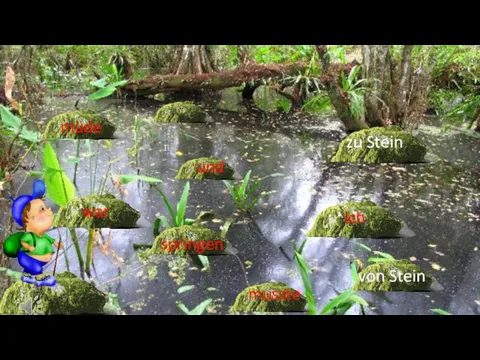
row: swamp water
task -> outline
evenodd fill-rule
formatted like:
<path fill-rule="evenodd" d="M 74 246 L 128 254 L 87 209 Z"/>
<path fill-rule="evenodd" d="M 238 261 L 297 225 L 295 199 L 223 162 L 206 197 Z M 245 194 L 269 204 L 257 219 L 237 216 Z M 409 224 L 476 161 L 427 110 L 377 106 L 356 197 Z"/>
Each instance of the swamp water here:
<path fill-rule="evenodd" d="M 237 220 L 227 233 L 227 240 L 239 252 L 235 255 L 210 257 L 210 271 L 200 271 L 193 264 L 174 257 L 167 257 L 146 263 L 139 260 L 139 250 L 134 250 L 133 244 L 151 244 L 154 240 L 152 229 L 157 214 L 168 215 L 160 195 L 145 182 L 135 182 L 119 187 L 112 178 L 107 179 L 107 190 L 141 213 L 140 229 L 102 230 L 103 244 L 109 239 L 111 246 L 95 247 L 93 277 L 98 289 L 117 294 L 123 311 L 128 314 L 182 314 L 176 304 L 179 300 L 190 309 L 209 298 L 213 300 L 206 313 L 226 314 L 239 292 L 247 286 L 270 281 L 279 281 L 303 292 L 303 286 L 294 262 L 291 241 L 301 241 L 319 213 L 331 205 L 369 198 L 402 219 L 416 235 L 410 238 L 390 239 L 361 239 L 362 243 L 376 250 L 388 253 L 398 259 L 410 259 L 437 278 L 445 290 L 431 293 L 361 293 L 370 305 L 369 314 L 427 314 L 431 308 L 441 308 L 456 314 L 480 314 L 480 293 L 476 290 L 480 277 L 480 196 L 479 192 L 480 142 L 477 137 L 454 131 L 443 133 L 435 123 L 419 127 L 414 134 L 428 146 L 431 162 L 423 164 L 328 164 L 329 160 L 346 134 L 337 120 L 312 118 L 301 115 L 240 112 L 227 112 L 216 108 L 216 103 L 201 104 L 214 121 L 206 124 L 151 124 L 159 104 L 150 102 L 125 103 L 110 100 L 93 104 L 117 125 L 117 139 L 107 142 L 91 141 L 89 150 L 86 141 L 80 140 L 80 160 L 77 171 L 77 196 L 85 196 L 102 184 L 110 162 L 110 171 L 115 174 L 140 174 L 162 179 L 161 188 L 173 203 L 179 200 L 185 181 L 173 179 L 184 161 L 205 156 L 215 156 L 228 162 L 235 170 L 234 178 L 241 178 L 249 169 L 256 178 L 280 172 L 283 176 L 264 179 L 259 191 L 273 192 L 261 198 L 249 217 L 236 211 L 222 181 L 192 181 L 186 217 L 195 218 L 200 211 L 215 210 L 215 217 L 205 225 L 217 232 L 226 220 L 233 217 Z M 356 239 L 309 239 L 303 254 L 313 269 L 312 281 L 319 308 L 335 296 L 352 285 L 349 262 L 359 257 L 365 263 L 370 254 L 356 244 Z M 75 164 L 68 159 L 76 156 L 77 142 L 69 140 L 51 141 L 68 176 L 73 179 Z M 41 117 L 44 121 L 61 112 L 72 110 L 76 99 L 68 98 L 47 104 Z M 79 274 L 75 251 L 71 245 L 67 252 L 70 271 Z M 71 244 L 67 229 L 51 230 L 48 234 Z M 34 179 L 28 179 L 20 188 L 19 194 L 29 193 Z M 85 252 L 87 229 L 78 229 L 81 247 Z M 193 290 L 178 294 L 177 289 L 184 285 L 195 285 Z M 66 271 L 65 259 L 60 256 L 57 271 Z M 135 119 L 142 119 L 140 128 L 134 131 Z M 1 224 L 6 224 L 6 215 L 0 216 Z M 41 171 L 41 160 L 33 169 Z M 12 260 L 13 268 L 19 270 L 16 260 Z"/>

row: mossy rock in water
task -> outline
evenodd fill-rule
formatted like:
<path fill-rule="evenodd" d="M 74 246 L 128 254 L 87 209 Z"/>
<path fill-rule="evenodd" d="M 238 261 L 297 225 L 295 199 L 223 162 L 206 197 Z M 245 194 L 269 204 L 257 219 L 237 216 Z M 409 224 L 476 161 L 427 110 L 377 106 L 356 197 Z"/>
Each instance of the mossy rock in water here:
<path fill-rule="evenodd" d="M 177 102 L 165 105 L 159 109 L 154 119 L 155 122 L 164 123 L 180 123 L 178 122 L 187 123 L 200 123 L 205 122 L 206 117 L 206 113 L 198 106 L 192 103 L 188 102 Z"/>
<path fill-rule="evenodd" d="M 111 194 L 105 194 L 103 195 L 90 195 L 86 197 L 74 198 L 60 208 L 52 226 L 55 227 L 80 228 L 132 228 L 136 227 L 136 222 L 140 217 L 140 213 L 128 204 L 122 201 L 117 199 Z"/>
<path fill-rule="evenodd" d="M 18 280 L 6 290 L 0 302 L 0 314 L 27 314 L 24 309 L 28 309 L 28 303 L 31 299 L 32 309 L 32 314 L 37 315 L 45 315 L 62 314 L 66 315 L 91 314 L 99 314 L 103 313 L 103 308 L 107 301 L 107 296 L 98 290 L 91 284 L 81 279 L 69 272 L 66 272 L 56 275 L 57 283 L 54 287 L 45 286 L 41 287 Z"/>
<path fill-rule="evenodd" d="M 353 290 L 357 291 L 432 291 L 432 284 L 437 280 L 409 260 L 391 260 L 369 265 L 359 272 L 357 280 L 354 285 Z"/>
<path fill-rule="evenodd" d="M 214 231 L 200 224 L 195 224 L 191 225 L 187 225 L 171 228 L 164 231 L 156 238 L 152 247 L 149 252 L 150 255 L 155 255 L 164 254 L 185 256 L 186 254 L 207 255 L 225 254 L 225 250 L 227 246 L 227 242 L 218 234 Z"/>
<path fill-rule="evenodd" d="M 60 114 L 52 118 L 48 123 L 45 131 L 43 135 L 43 139 L 56 139 L 60 138 L 81 139 L 112 139 L 117 127 L 103 116 L 93 111 L 79 110 Z M 87 130 L 92 132 L 84 133 L 86 132 L 78 133 L 74 130 L 77 124 L 84 129 L 85 125 L 89 126 Z M 72 124 L 74 128 L 69 127 L 62 130 L 62 125 Z M 101 124 L 101 130 L 96 132 L 95 125 Z M 90 130 L 90 124 L 91 124 L 92 129 Z"/>
<path fill-rule="evenodd" d="M 176 179 L 196 179 L 203 180 L 207 179 L 216 180 L 233 180 L 234 169 L 229 165 L 222 160 L 214 157 L 206 158 L 208 157 L 199 158 L 190 160 L 184 163 L 179 170 L 175 178 Z M 207 165 L 212 163 L 214 167 L 213 171 L 207 168 L 211 168 Z M 201 170 L 205 170 L 205 172 L 199 172 L 198 170 L 199 166 Z M 207 173 L 206 170 L 210 170 Z M 218 170 L 218 173 L 215 172 Z"/>
<path fill-rule="evenodd" d="M 403 225 L 402 221 L 396 218 L 387 210 L 368 200 L 365 199 L 360 202 L 350 202 L 332 206 L 326 209 L 318 215 L 311 230 L 307 233 L 307 237 L 332 237 L 361 238 L 378 238 L 399 237 L 399 232 Z M 363 214 L 366 220 L 362 223 L 351 224 L 349 220 L 345 220 L 345 211 L 350 216 L 354 213 L 357 220 L 357 214 Z M 360 215 L 358 217 L 360 221 Z"/>
<path fill-rule="evenodd" d="M 234 304 L 231 308 L 229 312 L 296 312 L 305 311 L 305 307 L 307 302 L 305 297 L 300 294 L 299 292 L 280 282 L 273 282 L 254 285 L 246 288 L 238 295 Z M 288 290 L 291 295 L 287 297 L 287 290 Z"/>
<path fill-rule="evenodd" d="M 361 130 L 353 133 L 346 137 L 341 143 L 339 148 L 334 156 L 331 160 L 333 162 L 353 162 L 376 163 L 413 163 L 424 162 L 424 158 L 427 151 L 426 147 L 410 133 L 403 130 L 395 125 L 387 128 L 377 127 Z"/>

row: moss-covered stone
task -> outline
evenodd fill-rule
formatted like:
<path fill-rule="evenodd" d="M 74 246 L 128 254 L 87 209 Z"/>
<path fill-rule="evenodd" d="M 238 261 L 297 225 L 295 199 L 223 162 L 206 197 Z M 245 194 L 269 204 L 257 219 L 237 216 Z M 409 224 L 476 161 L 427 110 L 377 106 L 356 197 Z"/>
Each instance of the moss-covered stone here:
<path fill-rule="evenodd" d="M 376 238 L 399 237 L 399 232 L 403 225 L 402 221 L 396 218 L 388 211 L 368 200 L 365 199 L 361 202 L 350 202 L 329 207 L 318 215 L 311 230 L 307 234 L 308 237 L 335 237 L 358 238 Z M 355 214 L 357 211 L 365 216 L 365 222 L 356 224 L 345 223 L 345 211 L 349 214 Z"/>
<path fill-rule="evenodd" d="M 116 126 L 104 117 L 104 116 L 93 111 L 81 110 L 60 114 L 52 118 L 48 123 L 45 131 L 43 135 L 43 139 L 56 139 L 60 138 L 81 139 L 106 139 L 113 138 L 113 135 L 116 130 Z M 102 125 L 100 133 L 95 133 L 93 128 L 91 133 L 78 133 L 74 130 L 62 131 L 62 125 L 71 124 L 74 126 L 79 125 L 83 126 L 89 124 L 91 121 L 94 127 L 97 124 Z"/>
<path fill-rule="evenodd" d="M 132 228 L 136 227 L 136 222 L 140 217 L 140 213 L 128 204 L 122 201 L 117 199 L 111 194 L 103 195 L 90 195 L 86 197 L 74 198 L 60 208 L 57 215 L 54 220 L 53 227 L 84 228 Z M 92 211 L 92 216 L 84 216 L 84 212 L 88 209 Z"/>
<path fill-rule="evenodd" d="M 424 162 L 424 158 L 427 151 L 426 147 L 410 133 L 403 130 L 397 126 L 385 127 L 377 127 L 361 130 L 353 133 L 346 137 L 341 143 L 337 152 L 331 161 L 334 162 L 353 162 L 376 163 L 413 163 Z M 378 138 L 378 147 L 375 143 Z M 382 140 L 386 143 L 382 146 Z M 383 147 L 386 144 L 387 148 Z"/>
<path fill-rule="evenodd" d="M 418 266 L 407 260 L 392 260 L 369 265 L 359 273 L 359 277 L 354 285 L 353 290 L 358 291 L 430 291 L 435 278 L 428 274 Z"/>
<path fill-rule="evenodd" d="M 159 109 L 154 119 L 155 122 L 166 123 L 177 123 L 181 122 L 192 123 L 200 123 L 205 122 L 206 114 L 201 108 L 194 104 L 189 102 L 176 102 L 169 104 L 165 105 Z"/>
<path fill-rule="evenodd" d="M 50 315 L 57 314 L 74 315 L 87 313 L 92 314 L 99 314 L 103 313 L 103 308 L 107 300 L 107 296 L 98 290 L 91 284 L 77 277 L 73 274 L 68 272 L 56 275 L 57 283 L 54 287 L 40 287 L 18 280 L 6 290 L 0 302 L 0 314 L 26 314 L 27 303 L 31 300 L 32 308 L 32 314 L 37 315 Z"/>
<path fill-rule="evenodd" d="M 196 179 L 203 180 L 207 179 L 216 180 L 233 180 L 234 169 L 229 165 L 222 160 L 215 157 L 204 157 L 190 160 L 184 163 L 179 170 L 175 178 L 176 179 Z M 203 170 L 207 167 L 208 164 L 214 164 L 215 169 L 219 168 L 219 174 L 214 171 L 204 172 L 199 172 L 198 169 Z"/>
<path fill-rule="evenodd" d="M 305 297 L 295 290 L 283 283 L 279 282 L 273 282 L 271 283 L 264 283 L 251 286 L 245 289 L 238 295 L 234 304 L 229 311 L 233 312 L 295 312 L 304 311 L 307 302 Z M 296 297 L 292 297 L 295 291 Z M 288 289 L 289 294 L 285 293 Z"/>
<path fill-rule="evenodd" d="M 149 252 L 150 255 L 166 254 L 183 256 L 187 254 L 206 255 L 224 254 L 228 243 L 218 234 L 214 231 L 200 224 L 194 224 L 192 225 L 187 225 L 171 228 L 164 231 L 158 236 L 156 238 L 152 247 Z M 207 250 L 207 244 L 211 248 Z M 217 242 L 221 240 L 221 244 Z"/>

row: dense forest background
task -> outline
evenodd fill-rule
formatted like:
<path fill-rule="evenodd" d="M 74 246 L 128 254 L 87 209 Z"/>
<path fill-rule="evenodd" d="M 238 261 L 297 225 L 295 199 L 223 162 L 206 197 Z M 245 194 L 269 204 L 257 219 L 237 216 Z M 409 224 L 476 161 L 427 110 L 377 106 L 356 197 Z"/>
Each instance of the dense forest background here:
<path fill-rule="evenodd" d="M 267 84 L 292 102 L 292 109 L 317 113 L 335 113 L 351 132 L 366 127 L 394 124 L 402 126 L 417 122 L 427 113 L 452 116 L 469 128 L 480 129 L 479 98 L 480 46 L 442 45 L 435 46 L 393 45 L 294 45 L 174 45 L 170 46 L 130 45 L 113 46 L 99 45 L 30 45 L 4 46 L 0 48 L 0 61 L 4 69 L 11 65 L 17 77 L 17 85 L 14 90 L 18 99 L 25 102 L 26 116 L 34 112 L 35 105 L 47 94 L 65 95 L 93 91 L 99 79 L 129 80 L 124 92 L 139 95 L 150 95 L 163 92 L 196 92 L 204 90 L 216 90 L 233 86 L 244 86 L 244 97 L 251 95 L 256 87 Z M 5 96 L 0 93 L 0 101 L 5 102 Z"/>

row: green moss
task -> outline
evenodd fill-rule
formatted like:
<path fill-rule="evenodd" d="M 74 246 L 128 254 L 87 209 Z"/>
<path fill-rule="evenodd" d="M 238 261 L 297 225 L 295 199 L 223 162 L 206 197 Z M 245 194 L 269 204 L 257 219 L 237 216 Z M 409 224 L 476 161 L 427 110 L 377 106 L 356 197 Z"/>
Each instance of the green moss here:
<path fill-rule="evenodd" d="M 174 123 L 185 122 L 200 123 L 205 122 L 206 114 L 201 108 L 194 104 L 189 102 L 177 102 L 165 105 L 159 109 L 154 119 L 155 122 L 166 123 Z"/>
<path fill-rule="evenodd" d="M 300 295 L 300 299 L 296 300 L 291 299 L 291 294 L 295 290 L 280 282 L 273 282 L 271 283 L 264 283 L 251 286 L 245 289 L 238 295 L 234 304 L 229 311 L 234 312 L 287 312 L 304 311 L 307 302 L 304 296 Z M 280 295 L 282 290 L 286 296 L 285 290 L 290 290 L 290 300 L 285 299 L 281 299 Z M 277 292 L 278 298 L 273 300 L 272 294 L 273 290 Z M 272 300 L 265 300 L 264 298 L 265 294 Z"/>
<path fill-rule="evenodd" d="M 403 130 L 396 126 L 392 126 L 387 128 L 377 127 L 362 130 L 352 133 L 342 141 L 337 152 L 331 161 L 334 162 L 354 162 L 377 163 L 411 163 L 424 162 L 424 158 L 427 151 L 426 147 L 411 134 Z M 372 146 L 372 142 L 368 140 L 370 138 L 374 143 L 376 139 L 393 139 L 393 144 L 397 147 L 392 147 L 389 142 L 388 148 L 383 148 L 380 140 L 380 147 Z M 396 138 L 402 141 L 402 146 L 395 142 Z M 355 144 L 361 147 L 355 148 Z"/>
<path fill-rule="evenodd" d="M 60 138 L 81 139 L 106 139 L 113 138 L 113 135 L 116 130 L 116 126 L 105 118 L 104 116 L 95 112 L 86 110 L 84 111 L 74 111 L 60 114 L 52 118 L 48 123 L 45 131 L 43 135 L 43 139 L 56 139 Z M 74 126 L 78 123 L 79 124 L 85 125 L 90 123 L 90 120 L 94 124 L 102 124 L 102 130 L 99 134 L 93 133 L 82 133 L 78 134 L 74 131 L 62 132 L 61 128 L 62 124 L 73 124 Z"/>
<path fill-rule="evenodd" d="M 308 237 L 335 237 L 358 238 L 376 238 L 399 237 L 399 232 L 403 225 L 402 221 L 396 218 L 388 211 L 368 200 L 365 199 L 361 202 L 350 202 L 329 207 L 318 215 L 311 230 L 307 234 Z M 349 214 L 356 213 L 357 209 L 362 214 L 364 214 L 366 219 L 364 223 L 355 224 L 345 223 L 345 210 Z"/>
<path fill-rule="evenodd" d="M 150 255 L 167 254 L 183 256 L 187 254 L 205 255 L 224 254 L 227 246 L 226 241 L 219 236 L 216 232 L 199 224 L 194 224 L 192 225 L 187 225 L 171 228 L 164 231 L 158 236 L 156 238 L 152 247 L 149 252 Z M 206 250 L 206 242 L 209 241 L 215 242 L 219 240 L 223 243 L 223 250 L 222 252 L 220 244 L 217 244 L 217 250 Z M 169 244 L 174 241 L 181 241 L 180 247 L 174 249 L 170 252 Z"/>
<path fill-rule="evenodd" d="M 0 302 L 0 314 L 26 314 L 24 309 L 27 303 L 31 298 L 32 308 L 32 314 L 38 315 L 55 314 L 75 315 L 84 313 L 97 314 L 103 313 L 103 308 L 107 300 L 107 296 L 98 290 L 91 284 L 77 277 L 73 274 L 68 272 L 56 275 L 57 281 L 57 285 L 53 287 L 37 287 L 36 285 L 28 284 L 22 281 L 17 281 L 6 290 Z"/>
<path fill-rule="evenodd" d="M 140 213 L 134 209 L 129 204 L 117 199 L 111 194 L 103 195 L 90 195 L 86 197 L 76 198 L 72 199 L 66 204 L 60 208 L 52 226 L 54 227 L 85 228 L 131 228 L 136 227 L 136 222 L 140 217 Z M 105 209 L 109 209 L 106 217 L 96 218 L 96 209 Z M 83 209 L 95 210 L 93 217 L 84 217 Z"/>
<path fill-rule="evenodd" d="M 359 277 L 354 285 L 353 290 L 358 291 L 430 291 L 432 285 L 435 280 L 432 276 L 428 274 L 418 266 L 407 260 L 392 260 L 373 264 L 368 266 L 359 273 Z M 368 274 L 373 274 L 370 279 L 368 278 Z"/>
<path fill-rule="evenodd" d="M 179 170 L 175 178 L 176 179 L 198 179 L 202 180 L 206 179 L 217 180 L 233 180 L 234 169 L 224 161 L 223 172 L 219 173 L 211 172 L 198 172 L 197 167 L 203 168 L 203 164 L 207 165 L 208 164 L 213 164 L 216 166 L 223 161 L 219 159 L 214 157 L 206 158 L 208 157 L 199 158 L 190 160 L 184 163 Z"/>

